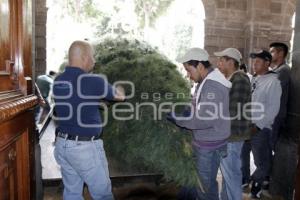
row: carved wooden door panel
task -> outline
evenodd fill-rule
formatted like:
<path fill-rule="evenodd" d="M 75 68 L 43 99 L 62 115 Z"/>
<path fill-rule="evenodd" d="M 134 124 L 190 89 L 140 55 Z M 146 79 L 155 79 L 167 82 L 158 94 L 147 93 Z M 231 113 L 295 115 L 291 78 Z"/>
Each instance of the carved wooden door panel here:
<path fill-rule="evenodd" d="M 0 200 L 13 200 L 18 199 L 17 186 L 17 175 L 16 156 L 17 152 L 16 151 L 16 146 L 14 142 L 0 153 L 0 191 L 5 191 L 0 196 Z"/>
<path fill-rule="evenodd" d="M 16 0 L 0 0 L 0 28 L 1 26 L 0 33 L 0 83 L 1 81 L 0 87 L 0 91 L 10 90 L 15 89 L 15 77 L 13 77 L 12 71 L 14 71 L 15 55 L 15 50 L 17 42 L 17 23 L 15 23 L 17 20 L 17 4 Z"/>
<path fill-rule="evenodd" d="M 0 10 L 1 8 L 0 17 L 0 28 L 1 26 L 0 33 L 0 47 L 1 45 L 0 52 L 0 73 L 2 74 L 9 73 L 9 69 L 7 67 L 7 62 L 11 60 L 12 51 L 11 44 L 11 30 L 10 25 L 11 27 L 11 21 L 13 17 L 12 14 L 12 6 L 9 0 L 0 0 Z"/>
<path fill-rule="evenodd" d="M 22 58 L 21 63 L 22 61 L 22 67 L 24 72 L 24 76 L 27 77 L 32 77 L 32 72 L 31 68 L 32 62 L 32 0 L 23 0 L 22 3 L 22 25 L 21 23 L 22 29 L 22 33 L 19 35 L 22 35 L 21 44 L 22 48 L 21 49 Z"/>

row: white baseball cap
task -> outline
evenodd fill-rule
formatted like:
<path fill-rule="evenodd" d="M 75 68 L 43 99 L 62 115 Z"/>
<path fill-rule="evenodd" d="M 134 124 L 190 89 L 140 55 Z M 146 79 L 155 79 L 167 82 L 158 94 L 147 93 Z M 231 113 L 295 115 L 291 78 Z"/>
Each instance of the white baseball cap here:
<path fill-rule="evenodd" d="M 220 52 L 215 52 L 214 55 L 220 57 L 226 56 L 234 59 L 239 63 L 241 63 L 242 56 L 239 50 L 235 48 L 226 48 L 226 49 Z"/>
<path fill-rule="evenodd" d="M 191 48 L 189 49 L 188 49 L 186 53 L 181 57 L 177 58 L 176 61 L 180 63 L 184 63 L 190 61 L 190 60 L 203 61 L 208 61 L 209 55 L 204 49 L 198 48 Z"/>

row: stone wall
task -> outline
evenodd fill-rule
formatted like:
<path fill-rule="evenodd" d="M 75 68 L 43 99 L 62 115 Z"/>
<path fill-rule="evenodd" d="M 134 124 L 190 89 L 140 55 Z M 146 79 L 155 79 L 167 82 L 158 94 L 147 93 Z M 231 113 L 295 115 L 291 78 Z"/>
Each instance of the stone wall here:
<path fill-rule="evenodd" d="M 46 0 L 36 0 L 35 3 L 35 31 L 35 76 L 46 73 L 46 29 L 47 15 Z"/>
<path fill-rule="evenodd" d="M 239 49 L 245 58 L 244 62 L 249 64 L 248 56 L 250 52 L 260 49 L 268 49 L 269 44 L 274 41 L 280 41 L 289 44 L 292 33 L 292 18 L 295 11 L 295 6 L 296 0 L 289 0 L 285 1 L 277 0 L 203 0 L 206 15 L 205 24 L 205 47 L 211 55 L 216 51 L 229 47 L 234 47 Z M 215 64 L 216 58 L 212 57 L 212 60 Z"/>

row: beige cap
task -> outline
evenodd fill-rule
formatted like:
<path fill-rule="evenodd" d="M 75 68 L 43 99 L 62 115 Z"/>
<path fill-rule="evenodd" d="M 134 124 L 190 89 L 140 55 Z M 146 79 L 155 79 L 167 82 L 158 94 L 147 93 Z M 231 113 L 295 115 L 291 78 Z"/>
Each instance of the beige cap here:
<path fill-rule="evenodd" d="M 188 49 L 186 53 L 185 52 L 184 56 L 177 58 L 176 61 L 180 63 L 184 63 L 190 61 L 190 60 L 203 61 L 208 61 L 209 57 L 209 54 L 204 49 L 198 48 L 191 48 L 189 49 Z"/>
<path fill-rule="evenodd" d="M 240 51 L 235 48 L 226 48 L 226 49 L 220 52 L 215 52 L 214 55 L 220 57 L 226 56 L 234 59 L 239 63 L 241 63 L 242 56 L 240 52 Z"/>

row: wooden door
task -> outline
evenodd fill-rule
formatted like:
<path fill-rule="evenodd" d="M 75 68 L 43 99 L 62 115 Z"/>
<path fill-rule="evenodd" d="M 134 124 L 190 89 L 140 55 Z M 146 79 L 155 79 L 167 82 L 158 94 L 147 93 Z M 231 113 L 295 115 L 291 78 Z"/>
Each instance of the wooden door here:
<path fill-rule="evenodd" d="M 16 89 L 13 75 L 15 60 L 15 52 L 17 37 L 17 24 L 14 22 L 17 21 L 16 4 L 16 0 L 0 0 L 0 28 L 1 26 L 0 33 L 0 83 L 1 81 L 0 87 L 0 91 L 3 91 Z"/>
<path fill-rule="evenodd" d="M 13 200 L 18 199 L 17 188 L 17 175 L 16 154 L 16 146 L 14 142 L 2 151 L 0 153 L 0 191 L 6 191 L 1 195 L 0 196 L 0 200 Z"/>
<path fill-rule="evenodd" d="M 35 183 L 34 164 L 34 146 L 36 142 L 34 132 L 34 119 L 33 108 L 37 103 L 37 97 L 32 94 L 33 85 L 31 80 L 32 76 L 32 62 L 33 58 L 32 49 L 32 0 L 0 0 L 0 200 L 31 200 L 35 199 L 34 190 Z"/>
<path fill-rule="evenodd" d="M 32 77 L 32 0 L 0 0 L 0 70 L 0 91 L 21 90 L 24 94 L 26 91 L 26 81 L 25 77 Z"/>

